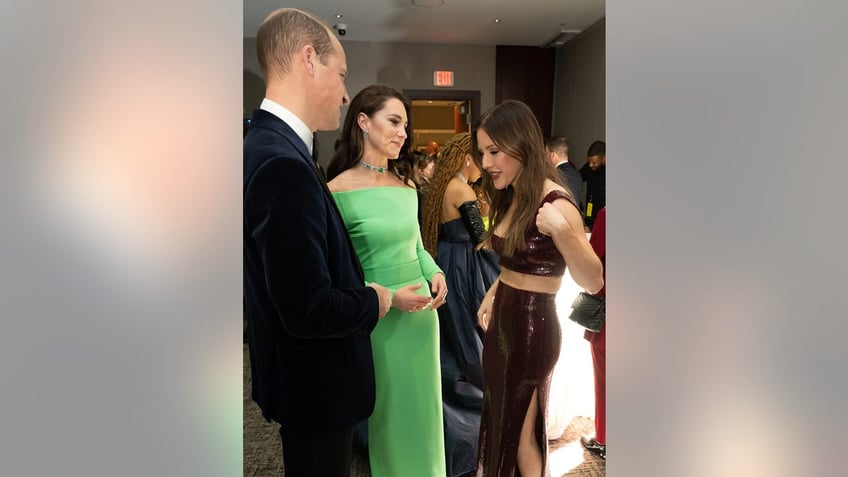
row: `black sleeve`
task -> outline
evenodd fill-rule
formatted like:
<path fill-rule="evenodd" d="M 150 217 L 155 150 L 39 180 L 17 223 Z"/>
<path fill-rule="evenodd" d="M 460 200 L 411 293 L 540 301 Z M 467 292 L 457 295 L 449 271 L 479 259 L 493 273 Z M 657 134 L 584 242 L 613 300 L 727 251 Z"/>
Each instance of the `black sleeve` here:
<path fill-rule="evenodd" d="M 459 211 L 464 224 L 476 246 L 482 241 L 485 233 L 485 228 L 480 214 L 480 210 L 476 201 L 466 201 L 459 206 Z"/>
<path fill-rule="evenodd" d="M 244 203 L 246 230 L 257 246 L 264 272 L 264 285 L 285 330 L 292 336 L 303 339 L 343 337 L 371 331 L 376 325 L 379 309 L 377 293 L 363 283 L 350 284 L 344 288 L 336 288 L 331 277 L 328 248 L 327 224 L 329 211 L 324 192 L 315 174 L 306 162 L 284 158 L 268 160 L 253 176 L 245 192 Z"/>

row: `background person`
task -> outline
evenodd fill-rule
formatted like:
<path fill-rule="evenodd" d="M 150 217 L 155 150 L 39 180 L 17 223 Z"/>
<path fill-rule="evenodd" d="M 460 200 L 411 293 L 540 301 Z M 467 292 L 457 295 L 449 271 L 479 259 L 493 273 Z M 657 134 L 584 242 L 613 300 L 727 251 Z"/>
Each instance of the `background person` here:
<path fill-rule="evenodd" d="M 556 136 L 549 139 L 546 143 L 546 150 L 551 161 L 560 173 L 564 183 L 567 187 L 578 204 L 582 215 L 585 209 L 583 195 L 583 180 L 581 174 L 569 160 L 568 155 L 571 145 L 567 138 L 563 136 Z"/>
<path fill-rule="evenodd" d="M 606 162 L 605 145 L 603 141 L 598 140 L 592 143 L 587 152 L 587 161 L 580 171 L 584 181 L 586 182 L 586 195 L 585 222 L 587 227 L 586 231 L 591 230 L 595 218 L 599 211 L 605 207 L 605 166 Z"/>
<path fill-rule="evenodd" d="M 456 477 L 472 471 L 476 468 L 476 453 L 483 392 L 482 359 L 482 330 L 477 323 L 476 312 L 486 292 L 500 272 L 497 256 L 490 249 L 477 249 L 485 233 L 476 193 L 469 184 L 469 179 L 476 180 L 480 174 L 471 157 L 471 135 L 467 132 L 454 135 L 442 148 L 425 200 L 422 233 L 424 245 L 441 269 L 445 271 L 447 285 L 451 292 L 444 306 L 439 309 L 441 362 L 446 455 L 449 476 Z"/>
<path fill-rule="evenodd" d="M 594 373 L 595 395 L 595 436 L 581 436 L 581 443 L 589 451 L 605 460 L 606 459 L 605 408 L 605 322 L 598 333 L 586 330 L 584 336 L 590 343 Z M 594 223 L 590 240 L 593 249 L 603 264 L 605 279 L 605 225 L 606 207 L 599 211 Z M 596 295 L 605 299 L 605 284 Z"/>

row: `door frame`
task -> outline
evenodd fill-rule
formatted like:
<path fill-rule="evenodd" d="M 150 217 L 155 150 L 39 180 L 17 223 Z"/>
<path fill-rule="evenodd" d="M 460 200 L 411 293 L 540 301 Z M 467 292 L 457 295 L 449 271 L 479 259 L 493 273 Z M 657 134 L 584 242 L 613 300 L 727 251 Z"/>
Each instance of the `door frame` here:
<path fill-rule="evenodd" d="M 405 89 L 401 92 L 410 102 L 413 100 L 468 100 L 471 104 L 471 123 L 473 128 L 480 115 L 480 90 L 464 90 L 426 89 Z"/>

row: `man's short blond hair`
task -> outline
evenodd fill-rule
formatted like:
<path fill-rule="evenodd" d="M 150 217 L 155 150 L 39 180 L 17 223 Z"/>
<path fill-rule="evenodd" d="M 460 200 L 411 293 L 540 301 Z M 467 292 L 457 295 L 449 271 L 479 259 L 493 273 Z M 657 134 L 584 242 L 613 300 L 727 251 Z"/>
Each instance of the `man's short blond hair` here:
<path fill-rule="evenodd" d="M 269 14 L 260 26 L 257 35 L 257 54 L 261 69 L 267 81 L 271 75 L 288 73 L 292 69 L 293 59 L 304 46 L 312 44 L 322 64 L 326 64 L 327 59 L 326 55 L 334 53 L 334 46 L 332 42 L 332 32 L 325 22 L 311 13 L 292 8 L 281 8 Z"/>
<path fill-rule="evenodd" d="M 562 136 L 556 136 L 549 138 L 546 142 L 546 148 L 549 152 L 553 152 L 557 154 L 562 157 L 567 157 L 571 146 L 570 141 L 566 137 Z"/>

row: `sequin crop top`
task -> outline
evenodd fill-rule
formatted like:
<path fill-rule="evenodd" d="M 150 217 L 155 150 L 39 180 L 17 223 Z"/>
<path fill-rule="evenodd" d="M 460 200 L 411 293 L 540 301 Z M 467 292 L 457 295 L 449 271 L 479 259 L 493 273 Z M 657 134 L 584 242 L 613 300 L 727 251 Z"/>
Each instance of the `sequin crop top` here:
<path fill-rule="evenodd" d="M 525 233 L 526 250 L 516 250 L 512 256 L 503 256 L 504 239 L 494 233 L 491 240 L 492 248 L 500 257 L 499 264 L 503 267 L 516 272 L 547 277 L 564 275 L 566 264 L 564 258 L 555 245 L 552 238 L 541 233 L 533 220 Z M 553 190 L 544 197 L 539 206 L 563 198 L 574 204 L 573 199 L 564 192 L 557 190 Z"/>

